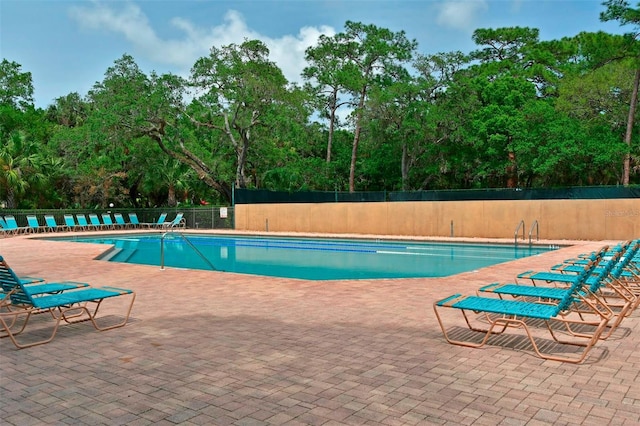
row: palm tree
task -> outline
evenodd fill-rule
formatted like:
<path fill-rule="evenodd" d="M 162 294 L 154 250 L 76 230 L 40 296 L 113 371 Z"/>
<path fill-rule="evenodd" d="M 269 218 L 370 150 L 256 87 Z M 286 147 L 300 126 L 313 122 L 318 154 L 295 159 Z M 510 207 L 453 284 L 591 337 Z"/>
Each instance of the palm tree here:
<path fill-rule="evenodd" d="M 31 184 L 45 180 L 45 176 L 40 171 L 39 165 L 41 159 L 34 145 L 30 143 L 24 133 L 20 131 L 15 131 L 10 134 L 8 140 L 0 148 L 0 195 L 4 195 L 7 208 L 17 208 L 18 198 L 25 193 Z"/>
<path fill-rule="evenodd" d="M 153 175 L 149 175 L 144 179 L 143 187 L 146 192 L 150 193 L 167 190 L 167 205 L 173 207 L 177 205 L 178 199 L 178 193 L 189 188 L 189 178 L 193 175 L 190 169 L 185 166 L 180 162 L 165 156 Z"/>

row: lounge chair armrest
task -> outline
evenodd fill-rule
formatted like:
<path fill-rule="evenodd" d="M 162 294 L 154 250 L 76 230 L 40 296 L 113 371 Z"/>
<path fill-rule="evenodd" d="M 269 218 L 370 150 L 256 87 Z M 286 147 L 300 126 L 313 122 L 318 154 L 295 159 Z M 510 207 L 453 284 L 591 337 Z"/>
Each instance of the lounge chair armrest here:
<path fill-rule="evenodd" d="M 129 294 L 133 293 L 133 290 L 116 287 L 108 286 L 103 286 L 98 288 L 110 291 L 117 292 L 121 294 Z"/>
<path fill-rule="evenodd" d="M 523 278 L 531 279 L 531 278 L 536 272 L 537 271 L 529 270 L 527 271 L 526 271 L 517 275 L 517 278 L 520 278 L 525 279 Z"/>

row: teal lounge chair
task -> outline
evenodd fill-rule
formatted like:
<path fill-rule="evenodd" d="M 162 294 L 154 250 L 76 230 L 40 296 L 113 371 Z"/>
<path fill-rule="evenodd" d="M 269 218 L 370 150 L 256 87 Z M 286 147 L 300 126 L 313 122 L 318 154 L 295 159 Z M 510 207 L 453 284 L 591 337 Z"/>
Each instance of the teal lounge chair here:
<path fill-rule="evenodd" d="M 560 332 L 554 329 L 553 323 L 557 320 L 564 321 L 573 304 L 577 299 L 587 306 L 592 306 L 592 302 L 583 295 L 586 280 L 595 266 L 595 262 L 590 262 L 586 267 L 557 303 L 540 303 L 455 294 L 433 303 L 433 308 L 438 322 L 445 338 L 451 344 L 476 348 L 484 346 L 492 336 L 504 334 L 507 329 L 523 330 L 537 355 L 544 359 L 573 363 L 582 363 L 593 346 L 597 343 L 611 318 L 611 314 L 593 307 L 594 314 L 600 316 L 595 329 L 589 337 L 567 340 L 560 338 Z M 455 309 L 461 313 L 469 330 L 485 335 L 477 340 L 466 333 L 457 333 L 460 337 L 454 337 L 450 328 L 445 327 L 439 311 L 446 309 Z M 573 355 L 543 351 L 544 346 L 539 344 L 540 337 L 534 327 L 536 322 L 542 322 L 553 340 L 558 344 L 583 347 Z M 480 321 L 471 317 L 473 313 L 482 314 Z"/>
<path fill-rule="evenodd" d="M 66 226 L 68 230 L 73 230 L 71 231 L 80 230 L 81 226 L 77 224 L 72 214 L 65 214 L 64 217 L 64 221 Z"/>
<path fill-rule="evenodd" d="M 183 219 L 184 214 L 180 211 L 172 221 L 163 223 L 162 227 L 167 228 L 172 228 L 179 227 L 184 228 L 185 226 L 184 217 Z"/>
<path fill-rule="evenodd" d="M 0 215 L 0 231 L 4 237 L 5 236 L 14 235 L 15 233 L 15 231 L 9 228 L 9 227 L 3 218 Z"/>
<path fill-rule="evenodd" d="M 95 228 L 96 229 L 108 229 L 108 226 L 101 222 L 97 214 L 90 214 L 88 215 L 91 226 Z"/>
<path fill-rule="evenodd" d="M 150 225 L 150 227 L 155 228 L 163 228 L 168 214 L 166 213 L 162 213 L 156 222 Z"/>
<path fill-rule="evenodd" d="M 166 218 L 167 213 L 162 213 L 156 222 L 146 223 L 148 222 L 140 222 L 135 212 L 128 214 L 131 225 L 135 228 L 153 228 L 162 227 Z"/>
<path fill-rule="evenodd" d="M 65 231 L 69 229 L 66 225 L 58 225 L 53 215 L 46 215 L 44 216 L 45 222 L 47 227 L 46 230 L 52 232 Z"/>
<path fill-rule="evenodd" d="M 23 284 L 30 295 L 35 296 L 45 294 L 55 294 L 64 291 L 88 286 L 88 284 L 76 282 L 44 283 L 45 279 L 27 276 L 17 276 L 3 259 L 0 263 L 0 307 L 5 310 L 10 311 L 15 308 L 11 305 L 9 296 L 11 292 L 5 293 L 3 284 L 10 286 L 15 282 L 16 278 Z M 6 325 L 12 328 L 15 323 L 15 317 Z M 6 335 L 0 334 L 0 337 L 6 337 Z"/>
<path fill-rule="evenodd" d="M 62 320 L 69 323 L 89 320 L 97 330 L 102 331 L 124 326 L 127 322 L 130 315 L 135 298 L 135 293 L 130 290 L 111 287 L 103 287 L 99 288 L 89 287 L 61 292 L 57 294 L 35 295 L 30 292 L 27 285 L 23 284 L 10 269 L 4 269 L 3 279 L 0 283 L 6 294 L 2 302 L 6 306 L 10 302 L 12 310 L 0 310 L 0 324 L 14 345 L 20 349 L 50 342 L 55 336 Z M 51 313 L 54 323 L 50 336 L 40 340 L 25 343 L 17 341 L 17 336 L 25 330 L 32 315 L 43 311 Z M 123 320 L 114 324 L 107 325 L 99 323 L 96 317 L 99 308 L 105 300 L 125 295 L 131 295 Z M 15 332 L 14 327 L 19 317 L 23 317 L 22 327 Z M 5 261 L 0 255 L 0 262 Z"/>
<path fill-rule="evenodd" d="M 116 226 L 126 229 L 126 228 L 130 228 L 130 224 L 126 223 L 122 214 L 120 213 L 114 213 L 114 218 Z"/>
<path fill-rule="evenodd" d="M 143 224 L 139 222 L 139 220 L 136 213 L 128 213 L 130 223 L 132 228 L 139 228 L 143 227 Z"/>
<path fill-rule="evenodd" d="M 30 231 L 28 227 L 22 227 L 18 226 L 17 221 L 13 215 L 6 215 L 4 218 L 7 228 L 13 235 L 26 233 Z"/>
<path fill-rule="evenodd" d="M 92 225 L 88 222 L 86 216 L 83 214 L 76 214 L 76 218 L 78 225 L 82 230 L 86 230 L 97 229 Z"/>
<path fill-rule="evenodd" d="M 45 228 L 41 227 L 37 218 L 35 215 L 28 215 L 26 216 L 28 227 L 29 232 L 37 233 L 46 231 L 45 230 Z"/>
<path fill-rule="evenodd" d="M 110 230 L 115 229 L 115 225 L 111 217 L 110 213 L 103 213 L 102 215 L 102 219 L 103 227 Z"/>
<path fill-rule="evenodd" d="M 564 325 L 569 333 L 576 336 L 588 337 L 588 333 L 573 330 L 573 325 L 594 325 L 588 318 L 589 314 L 593 314 L 593 306 L 603 311 L 607 311 L 611 316 L 608 326 L 608 332 L 601 334 L 601 340 L 609 337 L 625 317 L 637 306 L 639 298 L 618 281 L 620 274 L 637 248 L 637 246 L 623 257 L 621 251 L 606 260 L 599 262 L 585 281 L 586 286 L 580 293 L 581 299 L 576 298 L 570 309 L 570 314 L 579 313 L 581 317 L 572 319 L 568 318 Z M 510 297 L 522 299 L 554 303 L 563 298 L 570 289 L 553 286 L 538 286 L 519 284 L 509 284 L 493 283 L 480 288 L 477 294 L 496 294 L 499 298 Z M 580 301 L 584 298 L 589 299 L 592 304 L 585 309 Z M 599 314 L 596 314 L 595 327 L 599 324 Z M 569 275 L 575 279 L 579 279 L 578 275 Z"/>
<path fill-rule="evenodd" d="M 531 280 L 532 284 L 541 283 L 564 282 L 571 283 L 573 279 L 570 274 L 564 274 L 563 271 L 554 270 L 548 271 L 535 271 L 529 270 L 517 275 L 516 281 L 519 279 L 527 279 Z M 596 252 L 590 254 L 579 267 L 578 272 L 582 272 L 587 264 L 593 265 L 594 260 L 597 263 L 605 258 L 611 249 L 607 246 L 605 246 Z"/>

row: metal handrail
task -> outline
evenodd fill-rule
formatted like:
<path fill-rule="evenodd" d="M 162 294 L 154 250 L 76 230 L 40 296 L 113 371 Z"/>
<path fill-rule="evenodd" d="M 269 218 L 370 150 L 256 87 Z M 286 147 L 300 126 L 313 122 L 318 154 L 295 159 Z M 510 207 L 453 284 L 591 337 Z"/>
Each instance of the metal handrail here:
<path fill-rule="evenodd" d="M 180 236 L 201 258 L 203 260 L 209 265 L 212 270 L 217 270 L 215 267 L 195 246 L 182 232 L 174 232 L 173 230 L 163 233 L 161 237 L 160 254 L 161 259 L 160 264 L 161 269 L 164 269 L 164 241 L 167 234 L 176 234 Z"/>
<path fill-rule="evenodd" d="M 517 247 L 518 239 L 518 232 L 522 227 L 522 239 L 525 240 L 525 223 L 522 219 L 516 228 L 514 235 L 515 244 Z"/>
<path fill-rule="evenodd" d="M 536 230 L 536 241 L 539 241 L 539 225 L 537 220 L 535 220 L 530 229 L 529 234 L 529 245 L 533 244 L 531 239 L 534 226 Z"/>

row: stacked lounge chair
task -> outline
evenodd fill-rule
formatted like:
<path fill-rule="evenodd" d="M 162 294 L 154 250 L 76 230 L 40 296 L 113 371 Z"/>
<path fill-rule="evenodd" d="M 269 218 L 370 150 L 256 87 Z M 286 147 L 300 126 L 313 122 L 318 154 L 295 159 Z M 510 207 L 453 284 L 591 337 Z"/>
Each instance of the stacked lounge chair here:
<path fill-rule="evenodd" d="M 112 287 L 92 287 L 85 283 L 64 282 L 58 283 L 30 284 L 26 283 L 11 270 L 2 256 L 0 256 L 0 285 L 4 296 L 0 302 L 0 326 L 4 332 L 3 337 L 8 337 L 15 346 L 20 349 L 50 342 L 54 338 L 61 323 L 73 323 L 81 321 L 90 321 L 97 330 L 102 331 L 124 326 L 128 321 L 135 298 L 135 293 L 131 290 Z M 130 299 L 123 320 L 114 324 L 101 324 L 97 317 L 98 309 L 105 300 L 128 295 Z M 40 313 L 49 313 L 54 323 L 51 329 L 51 334 L 43 339 L 33 341 L 33 338 L 26 342 L 21 340 L 22 333 L 27 330 L 30 318 L 34 315 Z M 38 327 L 38 337 L 41 331 Z"/>
<path fill-rule="evenodd" d="M 517 278 L 531 280 L 531 284 L 515 283 L 494 283 L 481 287 L 476 295 L 455 294 L 433 303 L 435 314 L 445 338 L 449 343 L 477 348 L 485 345 L 493 335 L 505 335 L 507 330 L 522 329 L 538 357 L 545 359 L 581 364 L 598 340 L 608 338 L 621 322 L 640 302 L 640 293 L 619 278 L 625 273 L 633 280 L 639 277 L 634 271 L 637 266 L 635 262 L 640 245 L 639 240 L 611 248 L 603 247 L 600 251 L 580 257 L 580 262 L 571 262 L 567 271 L 554 270 L 538 272 L 530 271 L 520 274 Z M 464 332 L 460 338 L 444 325 L 442 312 L 445 308 L 461 312 L 468 328 L 473 332 L 470 336 Z M 549 345 L 540 344 L 540 334 L 541 330 L 560 347 L 582 348 L 564 353 L 545 350 Z"/>

